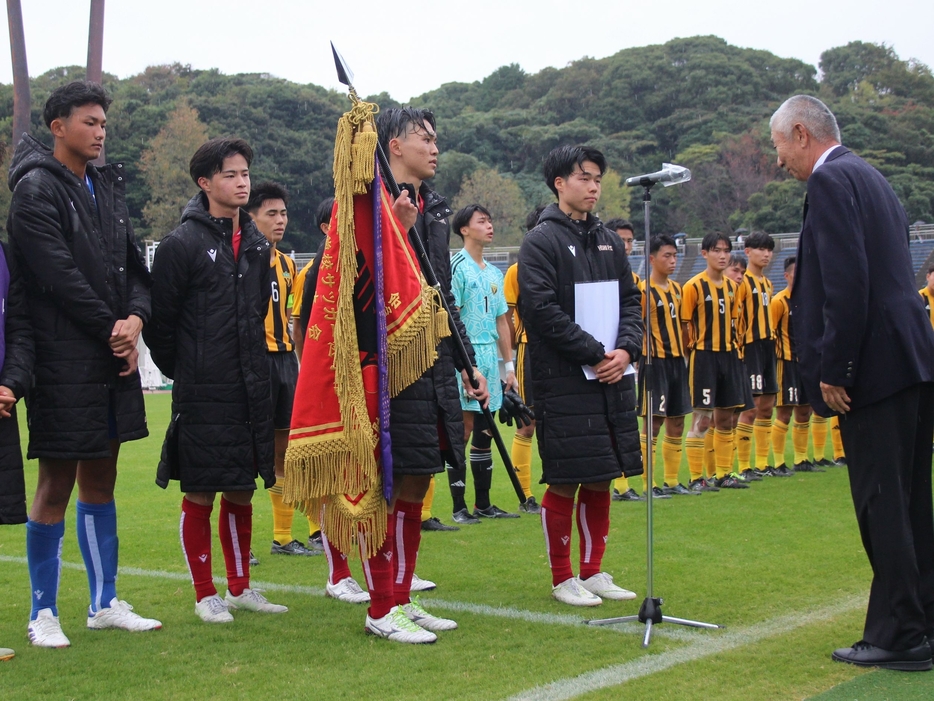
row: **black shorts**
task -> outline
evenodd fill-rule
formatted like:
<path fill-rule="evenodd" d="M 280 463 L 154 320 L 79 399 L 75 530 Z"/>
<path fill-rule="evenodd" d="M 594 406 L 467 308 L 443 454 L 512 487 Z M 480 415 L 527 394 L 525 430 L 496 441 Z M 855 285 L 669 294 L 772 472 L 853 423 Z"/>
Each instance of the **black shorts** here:
<path fill-rule="evenodd" d="M 290 428 L 293 404 L 298 374 L 298 362 L 295 353 L 291 352 L 272 352 L 268 353 L 274 429 L 281 430 Z"/>
<path fill-rule="evenodd" d="M 793 360 L 777 359 L 777 377 L 780 388 L 777 401 L 777 406 L 803 406 L 809 404 L 803 392 L 803 388 L 798 363 Z"/>
<path fill-rule="evenodd" d="M 534 405 L 532 389 L 532 383 L 529 351 L 527 342 L 519 342 L 517 349 L 517 355 L 516 374 L 520 396 L 527 407 L 531 409 Z"/>
<path fill-rule="evenodd" d="M 688 381 L 688 371 L 684 357 L 652 358 L 652 378 L 651 387 L 645 386 L 645 362 L 639 362 L 639 375 L 638 414 L 644 417 L 644 391 L 651 388 L 652 395 L 652 416 L 673 417 L 684 416 L 692 412 L 691 396 Z"/>
<path fill-rule="evenodd" d="M 744 346 L 744 362 L 746 369 L 746 375 L 749 382 L 751 391 L 754 396 L 766 394 L 775 394 L 780 390 L 776 378 L 776 366 L 775 343 L 771 340 L 759 340 Z"/>
<path fill-rule="evenodd" d="M 748 382 L 744 377 L 745 369 L 736 352 L 694 350 L 691 355 L 689 369 L 689 383 L 691 388 L 692 404 L 695 409 L 734 408 L 745 407 Z"/>

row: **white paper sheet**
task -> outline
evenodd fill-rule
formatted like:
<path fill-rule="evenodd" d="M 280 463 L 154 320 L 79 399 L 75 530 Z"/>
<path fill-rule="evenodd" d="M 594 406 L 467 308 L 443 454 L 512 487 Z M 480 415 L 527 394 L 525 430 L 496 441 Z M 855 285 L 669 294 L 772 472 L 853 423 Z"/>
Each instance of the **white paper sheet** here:
<path fill-rule="evenodd" d="M 615 349 L 619 326 L 619 282 L 614 280 L 575 284 L 575 322 L 609 350 Z M 581 366 L 586 378 L 595 381 L 596 375 L 592 366 Z M 635 371 L 631 364 L 627 368 L 625 374 L 634 374 Z"/>

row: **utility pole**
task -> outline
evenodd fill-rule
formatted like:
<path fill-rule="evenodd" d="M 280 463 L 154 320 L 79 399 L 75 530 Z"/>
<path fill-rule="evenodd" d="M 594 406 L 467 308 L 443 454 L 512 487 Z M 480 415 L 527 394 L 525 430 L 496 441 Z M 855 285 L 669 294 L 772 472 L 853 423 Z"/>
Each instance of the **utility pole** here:
<path fill-rule="evenodd" d="M 30 128 L 31 107 L 30 100 L 30 88 L 27 63 L 23 18 L 20 0 L 7 0 L 7 9 L 13 74 L 14 90 L 13 124 L 11 146 L 14 150 L 22 137 L 23 133 L 28 133 Z"/>
<path fill-rule="evenodd" d="M 98 83 L 102 83 L 102 63 L 103 45 L 105 0 L 91 0 L 90 5 L 89 35 L 86 80 Z M 92 162 L 96 165 L 101 166 L 106 162 L 105 152 L 102 147 L 100 156 Z"/>

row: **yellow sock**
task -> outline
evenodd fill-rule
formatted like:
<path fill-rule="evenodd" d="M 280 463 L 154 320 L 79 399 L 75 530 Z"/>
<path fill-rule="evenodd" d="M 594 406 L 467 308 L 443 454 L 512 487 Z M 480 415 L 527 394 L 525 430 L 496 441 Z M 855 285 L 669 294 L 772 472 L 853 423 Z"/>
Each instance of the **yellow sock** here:
<path fill-rule="evenodd" d="M 704 440 L 704 472 L 706 477 L 714 477 L 716 472 L 715 467 L 714 431 L 711 426 L 706 432 Z"/>
<path fill-rule="evenodd" d="M 432 477 L 425 497 L 422 503 L 421 521 L 426 521 L 432 517 L 431 510 L 435 489 L 435 479 Z"/>
<path fill-rule="evenodd" d="M 831 439 L 832 443 L 834 460 L 838 460 L 845 457 L 839 423 L 839 417 L 835 416 L 830 420 L 831 424 Z"/>
<path fill-rule="evenodd" d="M 732 470 L 733 430 L 724 431 L 719 429 L 714 431 L 714 448 L 716 473 L 717 478 L 722 478 L 728 475 Z"/>
<path fill-rule="evenodd" d="M 807 461 L 808 435 L 809 424 L 793 421 L 792 426 L 792 440 L 794 451 L 794 464 L 798 464 Z"/>
<path fill-rule="evenodd" d="M 291 531 L 294 510 L 291 506 L 287 506 L 283 503 L 282 494 L 282 487 L 277 484 L 268 490 L 272 506 L 273 526 L 273 539 L 280 545 L 286 545 L 292 541 Z"/>
<path fill-rule="evenodd" d="M 739 471 L 742 472 L 752 467 L 750 461 L 752 449 L 753 426 L 739 421 L 736 427 L 735 434 L 735 441 Z"/>
<path fill-rule="evenodd" d="M 772 448 L 775 465 L 777 467 L 785 465 L 785 446 L 789 425 L 780 421 L 776 418 L 772 426 L 771 437 Z"/>
<path fill-rule="evenodd" d="M 516 434 L 514 437 L 511 450 L 511 458 L 519 481 L 527 498 L 532 496 L 531 485 L 531 449 L 532 441 L 531 437 L 526 437 Z M 423 514 L 423 520 L 425 520 L 424 513 Z"/>
<path fill-rule="evenodd" d="M 691 481 L 700 479 L 704 476 L 703 471 L 705 447 L 704 446 L 705 439 L 697 437 L 688 437 L 685 441 L 685 449 Z"/>
<path fill-rule="evenodd" d="M 811 416 L 811 435 L 813 446 L 813 452 L 815 461 L 819 461 L 825 459 L 825 449 L 827 440 L 828 424 L 828 419 L 818 416 L 815 414 Z"/>
<path fill-rule="evenodd" d="M 640 434 L 640 447 L 643 458 L 643 472 L 641 476 L 637 478 L 629 478 L 632 479 L 641 480 L 641 484 L 642 488 L 640 493 L 647 493 L 647 448 L 646 435 L 641 433 Z M 653 442 L 653 448 L 654 446 L 654 440 Z M 654 450 L 653 452 L 653 458 L 654 456 Z"/>
<path fill-rule="evenodd" d="M 679 482 L 679 473 L 682 454 L 682 440 L 679 436 L 677 438 L 666 435 L 663 440 L 662 450 L 664 469 L 664 484 L 670 487 L 676 486 Z"/>
<path fill-rule="evenodd" d="M 765 469 L 769 464 L 769 454 L 772 423 L 770 420 L 756 419 L 753 425 L 753 434 L 755 442 L 755 461 L 754 466 L 759 469 Z"/>

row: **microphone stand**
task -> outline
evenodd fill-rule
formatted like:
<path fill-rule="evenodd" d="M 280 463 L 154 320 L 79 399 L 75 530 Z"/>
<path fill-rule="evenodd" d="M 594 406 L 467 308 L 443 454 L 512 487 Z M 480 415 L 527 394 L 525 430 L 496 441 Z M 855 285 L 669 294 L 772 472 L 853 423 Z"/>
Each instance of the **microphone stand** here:
<path fill-rule="evenodd" d="M 651 188 L 656 183 L 646 178 L 634 184 L 641 184 L 644 189 L 643 199 L 645 226 L 644 252 L 646 283 L 644 314 L 645 354 L 642 360 L 643 372 L 643 394 L 645 411 L 644 424 L 646 437 L 645 468 L 648 487 L 646 497 L 647 553 L 647 579 L 646 596 L 637 615 L 584 621 L 587 625 L 599 626 L 638 621 L 646 625 L 642 647 L 647 648 L 650 644 L 653 626 L 664 622 L 705 629 L 720 629 L 720 625 L 662 615 L 663 599 L 654 596 L 653 550 L 653 493 L 654 485 L 653 416 L 652 389 L 653 385 L 652 326 L 653 307 L 651 303 L 650 220 Z"/>

